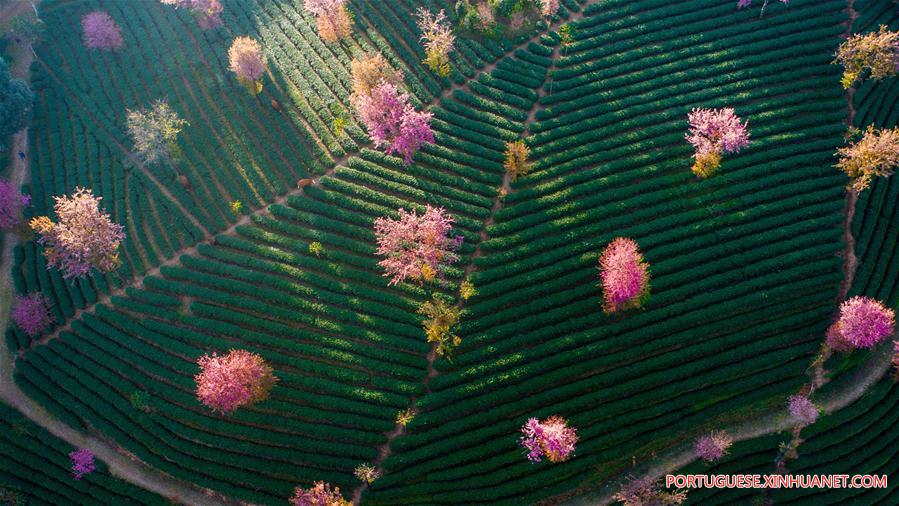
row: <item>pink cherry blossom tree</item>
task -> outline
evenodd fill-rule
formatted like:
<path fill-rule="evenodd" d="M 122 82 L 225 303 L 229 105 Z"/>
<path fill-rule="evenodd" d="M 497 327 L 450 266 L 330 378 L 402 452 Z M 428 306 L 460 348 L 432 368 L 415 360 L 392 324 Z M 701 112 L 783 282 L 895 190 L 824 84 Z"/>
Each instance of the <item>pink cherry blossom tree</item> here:
<path fill-rule="evenodd" d="M 68 454 L 72 464 L 71 469 L 75 480 L 80 480 L 83 476 L 91 473 L 95 471 L 96 467 L 93 453 L 88 448 L 80 448 Z"/>
<path fill-rule="evenodd" d="M 23 194 L 11 183 L 4 180 L 0 180 L 0 230 L 10 230 L 16 227 L 22 223 L 23 219 L 22 215 L 24 208 L 30 204 L 31 197 Z"/>
<path fill-rule="evenodd" d="M 257 41 L 248 37 L 236 37 L 228 51 L 228 57 L 230 70 L 236 74 L 239 81 L 243 84 L 254 94 L 258 93 L 262 90 L 261 79 L 266 67 L 266 58 L 262 51 L 261 47 Z"/>
<path fill-rule="evenodd" d="M 526 458 L 532 462 L 541 462 L 544 457 L 551 462 L 556 463 L 565 461 L 573 454 L 578 438 L 575 428 L 569 427 L 566 420 L 559 416 L 553 416 L 541 421 L 535 418 L 528 419 L 521 429 L 523 435 L 520 439 L 520 445 L 528 451 Z"/>
<path fill-rule="evenodd" d="M 95 197 L 89 189 L 77 188 L 72 196 L 54 197 L 55 202 L 54 210 L 59 222 L 54 223 L 49 217 L 44 216 L 33 218 L 30 223 L 31 228 L 40 235 L 38 243 L 44 246 L 44 254 L 47 259 L 47 267 L 61 269 L 66 279 L 86 276 L 94 268 L 104 273 L 114 271 L 120 264 L 118 253 L 119 244 L 124 238 L 123 226 L 111 222 L 110 215 L 100 210 L 101 197 Z"/>
<path fill-rule="evenodd" d="M 50 312 L 50 301 L 43 293 L 36 292 L 25 296 L 20 296 L 16 297 L 12 312 L 12 320 L 20 329 L 30 336 L 36 336 L 53 323 L 54 318 Z"/>
<path fill-rule="evenodd" d="M 427 206 L 425 212 L 420 215 L 414 211 L 398 210 L 399 218 L 381 217 L 376 220 L 374 225 L 378 246 L 376 254 L 385 258 L 378 264 L 386 270 L 384 276 L 391 277 L 390 286 L 411 277 L 422 282 L 431 280 L 445 271 L 446 267 L 458 261 L 459 257 L 455 252 L 462 243 L 462 236 L 448 237 L 454 220 L 444 209 Z"/>
<path fill-rule="evenodd" d="M 713 431 L 698 437 L 694 445 L 694 451 L 696 456 L 708 462 L 717 460 L 724 456 L 733 442 L 730 436 L 724 431 Z"/>
<path fill-rule="evenodd" d="M 291 506 L 350 506 L 353 504 L 341 496 L 339 487 L 331 487 L 331 485 L 322 481 L 314 482 L 314 486 L 308 489 L 297 487 L 294 492 L 294 496 L 290 500 Z"/>
<path fill-rule="evenodd" d="M 434 142 L 434 135 L 430 127 L 431 112 L 417 112 L 410 103 L 409 94 L 401 94 L 395 84 L 388 82 L 382 82 L 366 94 L 354 95 L 351 100 L 376 147 L 384 147 L 386 153 L 403 155 L 405 165 L 410 163 L 415 152 L 424 144 Z"/>
<path fill-rule="evenodd" d="M 881 342 L 895 331 L 895 312 L 879 301 L 864 296 L 856 296 L 842 303 L 840 307 L 840 317 L 827 331 L 827 344 L 835 351 L 842 352 L 860 348 L 870 348 Z"/>
<path fill-rule="evenodd" d="M 694 108 L 688 115 L 689 130 L 685 136 L 687 141 L 695 148 L 694 156 L 695 162 L 692 170 L 699 178 L 706 178 L 712 175 L 720 165 L 722 155 L 726 153 L 737 153 L 743 148 L 749 145 L 749 134 L 747 130 L 748 119 L 744 124 L 732 108 L 716 109 Z"/>
<path fill-rule="evenodd" d="M 649 275 L 648 266 L 639 250 L 637 243 L 633 239 L 619 237 L 613 240 L 605 249 L 599 259 L 600 277 L 604 295 L 604 311 L 609 314 L 628 309 L 642 306 L 645 302 L 649 295 Z"/>
<path fill-rule="evenodd" d="M 87 48 L 107 50 L 114 50 L 119 48 L 123 44 L 123 40 L 120 27 L 107 12 L 98 10 L 84 15 L 81 20 L 83 32 L 83 43 Z"/>
<path fill-rule="evenodd" d="M 196 18 L 199 26 L 203 29 L 210 29 L 218 27 L 222 25 L 221 14 L 224 10 L 220 0 L 160 0 L 161 4 L 172 5 L 178 8 L 188 8 Z"/>
<path fill-rule="evenodd" d="M 550 17 L 556 14 L 559 8 L 559 0 L 539 0 L 540 8 L 542 16 L 546 17 Z"/>
<path fill-rule="evenodd" d="M 423 62 L 440 76 L 448 76 L 450 72 L 449 53 L 454 50 L 455 37 L 449 20 L 446 16 L 445 11 L 441 9 L 437 14 L 433 14 L 427 9 L 422 7 L 416 12 L 418 29 L 422 32 L 420 39 L 425 50 L 426 57 Z"/>
<path fill-rule="evenodd" d="M 810 400 L 806 396 L 797 394 L 792 396 L 788 400 L 788 411 L 791 417 L 802 426 L 810 425 L 816 421 L 819 415 L 819 408 Z"/>
<path fill-rule="evenodd" d="M 195 377 L 197 387 L 196 392 L 199 401 L 217 413 L 230 414 L 241 407 L 267 399 L 270 391 L 277 381 L 270 366 L 258 355 L 245 350 L 231 350 L 227 354 L 220 356 L 215 353 L 203 356 L 197 361 L 201 371 Z"/>
<path fill-rule="evenodd" d="M 335 42 L 341 38 L 348 36 L 351 31 L 351 19 L 346 4 L 346 0 L 305 0 L 304 6 L 306 10 L 316 16 L 317 25 L 320 37 L 327 42 Z"/>

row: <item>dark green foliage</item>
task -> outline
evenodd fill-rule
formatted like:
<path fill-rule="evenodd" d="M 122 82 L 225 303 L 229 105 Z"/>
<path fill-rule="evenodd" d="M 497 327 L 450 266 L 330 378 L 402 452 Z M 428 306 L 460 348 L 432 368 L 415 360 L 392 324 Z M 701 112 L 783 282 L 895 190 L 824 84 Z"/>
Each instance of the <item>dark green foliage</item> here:
<path fill-rule="evenodd" d="M 0 57 L 0 140 L 26 127 L 31 120 L 33 113 L 33 105 L 35 96 L 25 81 L 11 76 L 7 63 L 4 59 Z"/>

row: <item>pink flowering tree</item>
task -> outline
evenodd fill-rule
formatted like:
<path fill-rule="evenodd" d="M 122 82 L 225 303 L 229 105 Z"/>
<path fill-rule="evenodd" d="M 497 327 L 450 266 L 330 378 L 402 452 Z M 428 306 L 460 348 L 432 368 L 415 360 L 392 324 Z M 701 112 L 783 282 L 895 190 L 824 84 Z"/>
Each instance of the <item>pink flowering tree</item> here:
<path fill-rule="evenodd" d="M 48 298 L 41 293 L 37 292 L 24 296 L 18 296 L 15 300 L 12 312 L 12 320 L 20 329 L 30 336 L 36 336 L 53 323 L 54 318 L 50 312 L 50 302 Z"/>
<path fill-rule="evenodd" d="M 376 147 L 384 147 L 387 154 L 399 154 L 403 156 L 405 164 L 409 165 L 415 152 L 424 144 L 434 142 L 434 136 L 430 127 L 431 113 L 416 111 L 410 103 L 410 95 L 401 94 L 395 84 L 388 82 L 381 82 L 367 94 L 353 95 L 352 100 L 360 119 L 367 129 Z"/>
<path fill-rule="evenodd" d="M 419 8 L 416 13 L 418 29 L 422 32 L 420 39 L 424 48 L 426 56 L 424 63 L 440 76 L 448 76 L 450 72 L 449 53 L 454 50 L 455 37 L 449 20 L 446 16 L 445 11 L 441 9 L 437 14 L 433 14 L 425 8 Z"/>
<path fill-rule="evenodd" d="M 94 457 L 93 453 L 88 448 L 80 448 L 68 454 L 71 461 L 71 468 L 74 479 L 79 480 L 85 475 L 92 473 L 96 469 Z"/>
<path fill-rule="evenodd" d="M 83 32 L 83 42 L 86 47 L 91 49 L 114 50 L 119 48 L 123 43 L 123 39 L 121 35 L 121 29 L 118 25 L 107 12 L 97 10 L 84 15 L 81 20 Z"/>
<path fill-rule="evenodd" d="M 685 136 L 687 141 L 694 147 L 695 151 L 693 156 L 695 161 L 692 171 L 700 178 L 707 178 L 717 171 L 723 154 L 737 153 L 749 144 L 749 135 L 747 130 L 748 120 L 744 123 L 735 113 L 733 108 L 715 109 L 694 108 L 688 115 L 689 130 Z"/>
<path fill-rule="evenodd" d="M 195 376 L 196 386 L 196 394 L 200 402 L 216 412 L 224 414 L 231 414 L 239 408 L 267 399 L 270 391 L 277 381 L 270 366 L 258 355 L 245 350 L 232 350 L 222 356 L 215 354 L 202 356 L 198 361 L 200 372 Z"/>
<path fill-rule="evenodd" d="M 733 442 L 730 436 L 724 431 L 713 431 L 698 437 L 694 445 L 694 452 L 696 456 L 708 462 L 712 462 L 719 459 L 725 455 Z"/>
<path fill-rule="evenodd" d="M 218 27 L 222 25 L 221 14 L 224 10 L 220 0 L 159 0 L 162 4 L 175 6 L 177 8 L 188 8 L 196 18 L 199 26 L 204 30 Z"/>
<path fill-rule="evenodd" d="M 815 422 L 819 415 L 819 408 L 810 400 L 806 396 L 797 394 L 792 396 L 788 400 L 788 411 L 793 420 L 803 426 L 809 425 Z"/>
<path fill-rule="evenodd" d="M 228 57 L 230 70 L 235 73 L 239 81 L 254 95 L 259 93 L 262 89 L 261 79 L 266 67 L 266 58 L 262 51 L 261 47 L 257 41 L 248 37 L 237 37 L 233 42 L 228 51 Z"/>
<path fill-rule="evenodd" d="M 542 16 L 547 17 L 551 17 L 556 14 L 559 8 L 559 0 L 539 0 L 539 4 Z"/>
<path fill-rule="evenodd" d="M 459 257 L 455 252 L 462 243 L 462 236 L 449 237 L 454 220 L 444 209 L 427 206 L 425 212 L 419 215 L 414 211 L 398 210 L 399 218 L 379 217 L 374 225 L 378 246 L 376 254 L 385 258 L 378 264 L 386 270 L 384 275 L 391 278 L 390 285 L 396 284 L 410 277 L 421 282 L 433 280 L 436 276 L 442 276 L 447 266 L 459 261 Z"/>
<path fill-rule="evenodd" d="M 11 183 L 4 180 L 0 180 L 0 230 L 8 231 L 18 226 L 22 223 L 23 219 L 22 215 L 24 208 L 30 204 L 31 197 L 23 194 Z"/>
<path fill-rule="evenodd" d="M 747 7 L 751 5 L 753 0 L 738 0 L 738 8 L 741 9 Z M 765 10 L 768 5 L 770 0 L 764 0 L 762 7 L 760 11 L 760 17 L 764 15 Z M 786 5 L 788 5 L 789 0 L 779 0 Z"/>
<path fill-rule="evenodd" d="M 339 487 L 334 487 L 322 481 L 317 481 L 310 489 L 305 489 L 298 487 L 294 490 L 294 495 L 290 500 L 291 506 L 350 506 L 353 504 L 341 496 Z"/>
<path fill-rule="evenodd" d="M 566 420 L 559 416 L 553 416 L 541 421 L 535 418 L 528 419 L 521 429 L 523 435 L 520 439 L 520 445 L 528 451 L 526 458 L 532 462 L 541 462 L 543 458 L 547 458 L 550 462 L 556 463 L 565 461 L 573 454 L 578 438 L 575 428 L 569 427 Z"/>
<path fill-rule="evenodd" d="M 879 301 L 864 296 L 856 296 L 842 303 L 840 307 L 840 317 L 827 331 L 827 343 L 834 351 L 843 352 L 859 348 L 870 348 L 881 342 L 895 331 L 895 312 Z"/>
<path fill-rule="evenodd" d="M 121 264 L 118 255 L 119 244 L 124 238 L 123 226 L 111 222 L 110 215 L 100 210 L 101 197 L 95 197 L 89 189 L 77 188 L 72 196 L 54 197 L 55 201 L 54 210 L 58 220 L 55 224 L 49 217 L 44 216 L 33 218 L 30 223 L 31 228 L 40 235 L 38 243 L 43 245 L 48 269 L 57 268 L 63 271 L 63 277 L 67 279 L 84 277 L 94 268 L 104 273 L 113 271 Z"/>
<path fill-rule="evenodd" d="M 642 306 L 649 297 L 649 275 L 648 266 L 639 250 L 637 243 L 633 239 L 619 237 L 613 240 L 602 253 L 599 260 L 600 277 L 604 295 L 604 311 L 609 314 Z"/>
<path fill-rule="evenodd" d="M 344 37 L 349 36 L 351 29 L 351 18 L 346 5 L 346 0 L 305 0 L 304 5 L 305 9 L 316 16 L 318 31 L 321 38 L 327 42 L 335 42 Z"/>

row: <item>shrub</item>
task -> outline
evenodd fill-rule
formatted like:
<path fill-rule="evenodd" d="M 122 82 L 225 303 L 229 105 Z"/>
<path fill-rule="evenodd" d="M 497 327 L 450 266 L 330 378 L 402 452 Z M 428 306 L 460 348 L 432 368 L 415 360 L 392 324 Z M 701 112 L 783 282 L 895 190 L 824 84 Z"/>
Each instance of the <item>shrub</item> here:
<path fill-rule="evenodd" d="M 437 343 L 436 352 L 439 356 L 450 357 L 453 349 L 461 344 L 461 338 L 453 334 L 452 329 L 459 323 L 461 311 L 458 307 L 447 303 L 435 296 L 429 301 L 424 301 L 417 312 L 428 317 L 423 323 L 428 343 Z"/>
<path fill-rule="evenodd" d="M 369 464 L 359 464 L 354 470 L 354 475 L 361 481 L 365 483 L 370 484 L 380 477 L 380 472 L 373 466 Z"/>
<path fill-rule="evenodd" d="M 161 4 L 173 5 L 177 8 L 187 7 L 197 19 L 198 25 L 203 29 L 211 29 L 222 25 L 221 15 L 223 8 L 220 0 L 160 0 Z"/>
<path fill-rule="evenodd" d="M 731 446 L 733 442 L 729 435 L 724 431 L 714 431 L 707 434 L 700 436 L 696 441 L 694 445 L 694 451 L 696 456 L 708 462 L 712 462 L 719 459 L 727 453 L 727 449 Z"/>
<path fill-rule="evenodd" d="M 819 414 L 819 408 L 813 402 L 803 395 L 792 395 L 788 400 L 788 410 L 791 417 L 802 426 L 810 425 L 816 421 Z"/>
<path fill-rule="evenodd" d="M 530 163 L 528 159 L 530 151 L 526 144 L 521 140 L 506 143 L 505 159 L 503 165 L 505 169 L 511 176 L 513 180 L 520 176 L 526 175 L 530 168 Z"/>
<path fill-rule="evenodd" d="M 93 453 L 88 448 L 80 448 L 70 453 L 69 455 L 71 462 L 71 468 L 74 479 L 79 480 L 85 475 L 92 473 L 96 469 L 94 457 Z"/>
<path fill-rule="evenodd" d="M 17 326 L 23 331 L 30 336 L 36 336 L 54 322 L 54 318 L 50 311 L 50 302 L 48 298 L 41 293 L 33 293 L 26 296 L 17 296 L 15 300 L 12 312 L 12 319 Z"/>

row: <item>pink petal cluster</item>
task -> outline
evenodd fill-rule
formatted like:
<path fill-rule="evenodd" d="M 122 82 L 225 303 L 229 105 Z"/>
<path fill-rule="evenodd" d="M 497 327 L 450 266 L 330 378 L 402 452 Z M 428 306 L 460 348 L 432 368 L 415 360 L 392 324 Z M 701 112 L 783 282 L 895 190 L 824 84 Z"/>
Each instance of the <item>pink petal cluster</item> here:
<path fill-rule="evenodd" d="M 409 164 L 414 154 L 424 143 L 434 143 L 434 136 L 430 126 L 431 112 L 417 112 L 410 103 L 409 95 L 400 93 L 396 85 L 388 82 L 381 82 L 368 94 L 354 95 L 352 102 L 376 147 L 385 147 L 388 154 L 401 154 L 404 158 L 404 163 Z"/>
<path fill-rule="evenodd" d="M 727 433 L 723 431 L 714 431 L 710 433 L 700 436 L 696 441 L 694 445 L 694 451 L 696 456 L 706 461 L 711 462 L 719 459 L 727 453 L 727 449 L 731 446 L 733 441 Z"/>
<path fill-rule="evenodd" d="M 33 293 L 26 296 L 18 296 L 15 300 L 12 312 L 12 319 L 17 326 L 23 331 L 30 336 L 36 336 L 53 323 L 54 318 L 50 312 L 50 302 L 46 296 L 41 293 Z"/>
<path fill-rule="evenodd" d="M 304 5 L 305 9 L 316 16 L 332 17 L 345 8 L 346 0 L 305 0 Z"/>
<path fill-rule="evenodd" d="M 837 321 L 828 328 L 826 335 L 826 345 L 832 350 L 839 353 L 848 353 L 856 348 L 844 338 Z"/>
<path fill-rule="evenodd" d="M 452 32 L 452 28 L 449 20 L 446 16 L 445 12 L 442 8 L 437 14 L 433 14 L 425 8 L 419 8 L 416 14 L 418 20 L 417 25 L 422 34 L 421 39 L 423 45 L 426 53 L 433 53 L 442 55 L 446 55 L 454 49 L 455 36 Z"/>
<path fill-rule="evenodd" d="M 574 451 L 578 438 L 575 428 L 569 427 L 565 419 L 558 416 L 552 416 L 541 422 L 534 418 L 529 418 L 520 431 L 525 435 L 519 439 L 522 447 L 528 450 L 527 459 L 533 462 L 541 462 L 543 457 L 555 463 L 567 460 Z"/>
<path fill-rule="evenodd" d="M 71 469 L 75 480 L 80 480 L 85 475 L 92 473 L 96 469 L 93 452 L 86 448 L 80 448 L 70 453 L 69 456 L 72 464 Z"/>
<path fill-rule="evenodd" d="M 717 109 L 694 108 L 688 115 L 689 130 L 685 137 L 694 148 L 697 155 L 712 152 L 719 153 L 736 153 L 749 144 L 749 135 L 747 130 L 748 120 L 741 124 L 741 119 L 735 115 L 735 110 L 731 108 Z"/>
<path fill-rule="evenodd" d="M 550 17 L 554 15 L 558 11 L 559 7 L 559 0 L 540 0 L 541 14 L 545 17 Z"/>
<path fill-rule="evenodd" d="M 123 40 L 120 27 L 107 12 L 97 10 L 84 15 L 81 21 L 83 32 L 83 43 L 88 48 L 92 48 L 108 50 L 113 50 L 118 48 L 123 44 Z"/>
<path fill-rule="evenodd" d="M 220 0 L 160 0 L 161 4 L 173 5 L 177 8 L 188 8 L 197 18 L 198 25 L 203 29 L 211 29 L 222 25 L 223 23 L 220 16 L 223 10 L 223 7 Z"/>
<path fill-rule="evenodd" d="M 895 331 L 895 312 L 877 300 L 861 296 L 856 296 L 842 303 L 840 307 L 840 318 L 828 331 L 827 340 L 828 345 L 836 351 L 846 351 L 857 348 L 870 348 L 881 342 Z"/>
<path fill-rule="evenodd" d="M 245 350 L 231 350 L 228 354 L 221 356 L 215 354 L 202 356 L 198 361 L 200 371 L 195 377 L 197 398 L 205 405 L 214 411 L 224 414 L 230 414 L 240 407 L 266 399 L 277 380 L 272 373 L 272 369 L 261 356 Z"/>
<path fill-rule="evenodd" d="M 5 230 L 9 230 L 17 226 L 22 223 L 23 219 L 22 213 L 24 208 L 29 205 L 31 201 L 31 197 L 23 194 L 11 183 L 4 180 L 0 180 L 0 229 Z"/>
<path fill-rule="evenodd" d="M 118 249 L 120 243 L 124 238 L 123 227 L 112 222 L 109 215 L 100 210 L 101 197 L 94 197 L 90 189 L 77 188 L 72 196 L 54 197 L 55 201 L 54 209 L 58 219 L 58 223 L 54 223 L 47 217 L 38 217 L 31 220 L 30 225 L 42 237 L 37 241 L 45 247 L 44 253 L 47 259 L 48 268 L 60 268 L 65 279 L 82 277 L 88 274 L 93 267 L 103 272 L 110 272 L 119 266 Z"/>
<path fill-rule="evenodd" d="M 605 249 L 599 259 L 600 276 L 604 294 L 604 309 L 608 314 L 633 307 L 639 307 L 648 295 L 649 285 L 649 277 L 648 266 L 639 250 L 637 243 L 633 239 L 619 237 L 613 240 Z"/>
<path fill-rule="evenodd" d="M 228 57 L 230 69 L 233 72 L 241 79 L 248 81 L 258 81 L 262 76 L 266 67 L 266 59 L 258 42 L 248 37 L 236 37 L 228 51 Z"/>
<path fill-rule="evenodd" d="M 792 418 L 802 425 L 809 425 L 815 422 L 819 414 L 818 408 L 813 402 L 803 395 L 796 394 L 790 397 L 788 401 L 788 410 Z"/>
<path fill-rule="evenodd" d="M 430 277 L 428 273 L 441 274 L 447 266 L 459 260 L 459 256 L 455 252 L 462 243 L 461 235 L 451 239 L 448 235 L 454 220 L 444 209 L 427 206 L 425 212 L 420 215 L 413 211 L 398 210 L 399 218 L 379 217 L 374 225 L 378 246 L 376 254 L 386 258 L 378 263 L 386 270 L 384 275 L 392 278 L 389 284 L 396 284 L 410 277 L 417 279 L 426 279 Z"/>
<path fill-rule="evenodd" d="M 341 496 L 339 487 L 331 488 L 331 485 L 319 480 L 310 489 L 305 489 L 298 487 L 294 490 L 294 495 L 290 500 L 291 506 L 350 506 L 352 503 Z"/>

